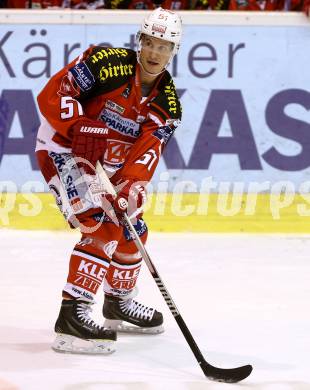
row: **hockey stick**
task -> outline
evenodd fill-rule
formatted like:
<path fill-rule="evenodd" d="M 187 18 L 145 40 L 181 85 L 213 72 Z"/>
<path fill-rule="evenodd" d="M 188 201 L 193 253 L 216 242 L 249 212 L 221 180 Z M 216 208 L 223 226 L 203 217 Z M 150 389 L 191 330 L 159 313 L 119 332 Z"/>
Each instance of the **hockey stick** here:
<path fill-rule="evenodd" d="M 178 310 L 173 300 L 154 265 L 134 227 L 127 214 L 124 212 L 123 222 L 130 233 L 139 251 L 158 287 L 164 299 L 176 321 L 186 340 L 203 372 L 208 379 L 220 382 L 235 383 L 247 378 L 251 373 L 253 368 L 251 365 L 247 365 L 235 368 L 228 369 L 220 368 L 213 366 L 205 360 L 191 333 Z M 117 194 L 106 173 L 98 161 L 96 169 L 100 179 L 106 191 L 115 198 Z"/>

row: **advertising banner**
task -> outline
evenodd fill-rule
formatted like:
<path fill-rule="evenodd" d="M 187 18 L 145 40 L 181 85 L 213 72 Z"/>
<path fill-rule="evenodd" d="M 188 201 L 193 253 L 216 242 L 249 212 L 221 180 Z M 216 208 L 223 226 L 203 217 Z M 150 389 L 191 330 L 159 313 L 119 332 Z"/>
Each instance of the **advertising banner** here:
<path fill-rule="evenodd" d="M 169 68 L 174 78 L 183 108 L 183 121 L 167 147 L 154 178 L 154 185 L 165 186 L 171 190 L 182 181 L 188 183 L 187 190 L 195 192 L 207 181 L 214 191 L 220 191 L 220 183 L 237 183 L 249 192 L 253 185 L 260 185 L 262 190 L 268 191 L 273 183 L 289 180 L 297 190 L 310 180 L 310 52 L 310 26 L 220 26 L 186 25 L 180 52 Z M 135 35 L 139 25 L 6 25 L 0 26 L 0 182 L 20 191 L 42 191 L 46 189 L 34 155 L 35 138 L 40 119 L 36 101 L 36 96 L 51 76 L 91 45 L 96 44 L 135 49 Z"/>

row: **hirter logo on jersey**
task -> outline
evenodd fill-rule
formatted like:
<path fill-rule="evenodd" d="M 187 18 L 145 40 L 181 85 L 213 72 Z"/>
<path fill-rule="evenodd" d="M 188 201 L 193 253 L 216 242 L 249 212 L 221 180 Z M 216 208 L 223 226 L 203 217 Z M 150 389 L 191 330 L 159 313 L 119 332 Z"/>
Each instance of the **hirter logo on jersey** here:
<path fill-rule="evenodd" d="M 177 113 L 177 97 L 173 82 L 171 80 L 169 84 L 165 86 L 164 91 L 167 97 L 167 99 L 169 107 L 169 111 L 175 114 Z"/>
<path fill-rule="evenodd" d="M 119 58 L 122 57 L 126 57 L 128 56 L 128 52 L 126 49 L 122 48 L 112 48 L 108 47 L 110 48 L 103 48 L 95 53 L 91 56 L 92 62 L 92 63 L 96 63 L 101 60 L 109 59 L 110 56 Z"/>
<path fill-rule="evenodd" d="M 77 64 L 73 67 L 69 69 L 69 71 L 72 75 L 75 81 L 82 91 L 88 91 L 92 88 L 95 83 L 95 79 L 90 70 L 84 62 L 82 62 Z"/>

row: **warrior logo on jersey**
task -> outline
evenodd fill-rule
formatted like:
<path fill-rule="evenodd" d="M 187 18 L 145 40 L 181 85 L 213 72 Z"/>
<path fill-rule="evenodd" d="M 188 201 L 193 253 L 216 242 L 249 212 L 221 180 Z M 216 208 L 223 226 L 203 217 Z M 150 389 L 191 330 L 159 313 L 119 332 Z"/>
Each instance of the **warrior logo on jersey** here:
<path fill-rule="evenodd" d="M 101 120 L 110 128 L 124 135 L 130 136 L 131 137 L 136 138 L 140 135 L 140 131 L 139 124 L 138 124 L 134 121 L 128 118 L 125 118 L 118 114 L 107 109 L 103 109 L 103 110 L 100 115 Z"/>
<path fill-rule="evenodd" d="M 87 65 L 83 62 L 77 64 L 73 67 L 69 69 L 69 71 L 72 75 L 75 81 L 82 91 L 88 91 L 92 88 L 95 83 L 95 79 L 93 75 Z"/>

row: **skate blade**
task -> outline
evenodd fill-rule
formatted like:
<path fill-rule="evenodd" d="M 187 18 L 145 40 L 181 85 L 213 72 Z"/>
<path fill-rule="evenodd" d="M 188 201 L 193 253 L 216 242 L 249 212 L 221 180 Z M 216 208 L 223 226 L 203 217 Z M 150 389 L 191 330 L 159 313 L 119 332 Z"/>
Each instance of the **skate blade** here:
<path fill-rule="evenodd" d="M 140 327 L 126 323 L 121 320 L 112 320 L 106 319 L 104 323 L 104 328 L 106 328 L 117 331 L 117 332 L 131 334 L 141 334 L 154 335 L 159 334 L 164 332 L 164 327 L 161 325 L 154 327 Z"/>
<path fill-rule="evenodd" d="M 110 340 L 89 339 L 85 340 L 72 336 L 64 334 L 57 334 L 56 338 L 54 342 L 51 347 L 55 352 L 77 354 L 102 355 L 108 355 L 115 352 L 114 341 Z"/>

